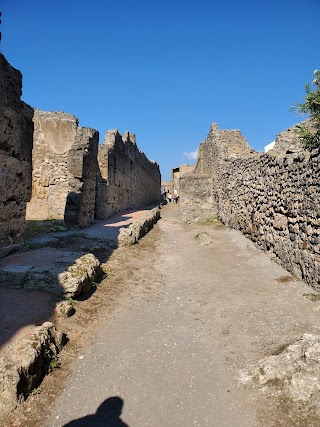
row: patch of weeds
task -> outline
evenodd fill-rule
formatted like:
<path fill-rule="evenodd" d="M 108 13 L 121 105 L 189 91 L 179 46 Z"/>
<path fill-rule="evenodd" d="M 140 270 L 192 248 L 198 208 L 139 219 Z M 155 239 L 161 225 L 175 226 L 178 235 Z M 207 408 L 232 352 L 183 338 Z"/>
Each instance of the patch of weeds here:
<path fill-rule="evenodd" d="M 207 225 L 216 224 L 217 222 L 221 222 L 221 218 L 219 214 L 215 214 L 203 220 L 198 222 L 198 224 L 203 225 Z"/>
<path fill-rule="evenodd" d="M 220 214 L 214 214 L 214 215 L 203 220 L 198 222 L 199 225 L 222 225 L 222 221 L 220 216 L 218 215 Z"/>
<path fill-rule="evenodd" d="M 102 279 L 107 278 L 112 278 L 114 274 L 113 273 L 109 266 L 106 264 L 101 264 L 101 269 L 103 273 Z"/>
<path fill-rule="evenodd" d="M 37 245 L 32 243 L 29 243 L 25 245 L 25 249 L 28 251 L 37 249 L 38 246 Z"/>
<path fill-rule="evenodd" d="M 277 282 L 280 283 L 287 283 L 295 280 L 296 279 L 292 276 L 288 275 L 284 276 L 281 276 L 276 279 Z"/>
<path fill-rule="evenodd" d="M 26 232 L 29 234 L 40 234 L 50 232 L 59 232 L 66 231 L 66 228 L 64 224 L 63 220 L 49 219 L 47 220 L 29 220 L 27 221 L 27 225 Z"/>
<path fill-rule="evenodd" d="M 305 293 L 302 295 L 313 302 L 320 301 L 320 294 L 309 293 Z"/>
<path fill-rule="evenodd" d="M 52 351 L 49 349 L 45 349 L 44 352 L 45 358 L 50 359 L 51 359 L 52 355 Z"/>
<path fill-rule="evenodd" d="M 40 394 L 40 390 L 37 388 L 35 388 L 29 393 L 34 396 L 38 394 Z"/>
<path fill-rule="evenodd" d="M 66 297 L 65 300 L 69 305 L 73 305 L 74 301 L 72 297 Z"/>
<path fill-rule="evenodd" d="M 50 364 L 50 368 L 51 370 L 60 368 L 61 366 L 61 365 L 58 361 L 54 359 L 55 360 L 51 360 Z"/>

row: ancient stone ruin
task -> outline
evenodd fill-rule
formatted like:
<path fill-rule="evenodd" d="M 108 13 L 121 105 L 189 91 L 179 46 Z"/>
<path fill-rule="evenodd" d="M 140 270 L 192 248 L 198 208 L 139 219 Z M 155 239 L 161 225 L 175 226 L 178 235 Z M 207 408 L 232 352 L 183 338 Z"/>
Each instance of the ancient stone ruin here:
<path fill-rule="evenodd" d="M 26 204 L 30 198 L 31 194 L 31 161 L 33 126 L 32 118 L 33 114 L 33 109 L 20 100 L 22 92 L 22 77 L 20 72 L 12 67 L 0 53 L 0 254 L 4 255 L 9 249 L 10 245 L 22 242 L 25 228 L 25 218 Z"/>
<path fill-rule="evenodd" d="M 135 141 L 135 135 L 127 132 L 121 136 L 116 128 L 107 132 L 105 137 L 104 144 L 99 146 L 98 160 L 99 166 L 99 173 L 97 189 L 97 197 L 96 216 L 100 219 L 105 219 L 120 211 L 130 208 L 134 208 L 156 202 L 160 201 L 160 187 L 161 179 L 159 167 L 156 162 L 150 162 L 145 155 L 138 148 Z"/>
<path fill-rule="evenodd" d="M 304 152 L 297 142 L 297 131 L 288 130 L 282 135 L 277 136 L 278 145 L 268 153 L 260 154 L 251 149 L 239 131 L 220 131 L 216 124 L 212 124 L 205 142 L 201 144 L 194 174 L 186 175 L 180 179 L 180 211 L 183 221 L 197 221 L 217 214 L 226 225 L 241 231 L 280 264 L 298 278 L 305 281 L 316 289 L 320 290 L 320 215 L 319 204 L 320 172 L 320 155 L 319 150 Z M 293 135 L 287 145 L 283 142 L 288 134 Z"/>
<path fill-rule="evenodd" d="M 59 219 L 64 220 L 66 224 L 84 226 L 89 225 L 94 218 L 96 190 L 96 180 L 98 169 L 97 158 L 99 139 L 99 134 L 94 129 L 79 127 L 77 118 L 70 114 L 59 112 L 47 112 L 34 110 L 34 127 L 32 161 L 33 165 L 32 176 L 32 197 L 27 207 L 27 219 L 34 220 Z"/>
<path fill-rule="evenodd" d="M 171 191 L 174 196 L 179 195 L 180 191 L 180 178 L 186 174 L 189 173 L 194 172 L 195 167 L 192 165 L 180 165 L 180 166 L 173 169 L 172 168 L 171 181 Z"/>
<path fill-rule="evenodd" d="M 104 144 L 99 147 L 99 135 L 96 130 L 78 126 L 78 119 L 70 114 L 62 112 L 47 112 L 33 109 L 20 100 L 22 89 L 22 74 L 9 65 L 2 54 L 0 60 L 1 85 L 0 90 L 0 134 L 1 138 L 0 153 L 1 172 L 0 221 L 0 239 L 1 253 L 6 254 L 8 245 L 22 242 L 26 220 L 60 220 L 69 226 L 86 227 L 91 223 L 97 214 L 98 218 L 104 219 L 121 210 L 140 207 L 160 200 L 160 186 L 161 180 L 159 166 L 154 162 L 150 162 L 136 145 L 134 135 L 127 132 L 122 136 L 116 131 L 108 131 Z"/>
<path fill-rule="evenodd" d="M 52 304 L 62 299 L 54 311 L 46 314 L 53 318 L 53 323 L 46 322 L 26 334 L 24 339 L 15 338 L 16 329 L 20 329 L 21 323 L 7 333 L 4 326 L 6 346 L 0 356 L 0 408 L 1 418 L 15 409 L 39 384 L 42 379 L 50 370 L 66 340 L 66 336 L 56 328 L 55 324 L 58 316 L 68 316 L 74 312 L 65 298 L 72 299 L 91 292 L 103 276 L 102 264 L 115 247 L 133 244 L 151 229 L 160 216 L 160 209 L 148 207 L 138 220 L 117 235 L 100 232 L 102 227 L 92 230 L 93 236 L 77 230 L 87 226 L 94 220 L 96 211 L 100 213 L 100 218 L 107 218 L 114 213 L 127 208 L 139 208 L 160 200 L 161 177 L 158 164 L 149 161 L 137 147 L 133 135 L 128 133 L 121 137 L 116 131 L 113 144 L 111 143 L 113 132 L 107 133 L 106 143 L 101 149 L 98 165 L 99 134 L 95 129 L 79 127 L 77 118 L 67 113 L 35 110 L 21 101 L 22 77 L 20 72 L 11 67 L 4 57 L 0 54 L 0 287 L 4 293 L 13 289 L 19 293 L 21 300 L 25 299 L 28 291 L 45 291 L 55 295 Z M 26 224 L 30 219 L 30 225 L 38 227 L 57 225 L 61 232 L 60 222 L 77 229 L 59 234 L 50 228 L 31 239 L 29 235 L 24 246 L 23 241 Z M 33 293 L 35 310 L 39 307 Z M 55 236 L 43 235 L 51 230 Z M 28 325 L 39 321 L 33 319 Z M 9 253 L 19 249 L 16 254 Z"/>

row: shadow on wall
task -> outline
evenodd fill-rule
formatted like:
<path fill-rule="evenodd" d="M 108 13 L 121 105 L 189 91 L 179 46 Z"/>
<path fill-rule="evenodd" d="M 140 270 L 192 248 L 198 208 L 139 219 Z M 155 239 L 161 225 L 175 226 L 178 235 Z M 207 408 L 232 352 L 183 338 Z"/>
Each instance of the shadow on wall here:
<path fill-rule="evenodd" d="M 64 425 L 63 427 L 126 427 L 130 427 L 125 422 L 121 420 L 120 415 L 121 417 L 122 410 L 124 403 L 123 399 L 117 396 L 107 398 L 100 406 L 99 406 L 95 414 L 85 416 L 85 417 L 74 420 Z"/>
<path fill-rule="evenodd" d="M 79 226 L 79 217 L 81 205 L 82 198 L 82 194 L 79 192 L 69 192 L 66 199 L 64 217 L 64 221 L 67 226 L 71 227 L 75 226 Z"/>

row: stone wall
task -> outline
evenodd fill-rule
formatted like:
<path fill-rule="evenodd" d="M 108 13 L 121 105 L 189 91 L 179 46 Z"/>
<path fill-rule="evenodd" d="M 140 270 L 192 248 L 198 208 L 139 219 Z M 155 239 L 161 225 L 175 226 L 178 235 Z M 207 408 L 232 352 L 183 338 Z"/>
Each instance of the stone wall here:
<path fill-rule="evenodd" d="M 0 253 L 5 252 L 5 246 L 22 242 L 25 228 L 25 216 L 26 204 L 31 195 L 31 161 L 33 124 L 32 120 L 33 112 L 32 108 L 21 101 L 20 99 L 22 92 L 22 76 L 20 72 L 12 67 L 6 60 L 0 53 Z"/>
<path fill-rule="evenodd" d="M 69 225 L 87 226 L 94 218 L 96 190 L 96 178 L 98 169 L 97 158 L 99 139 L 99 133 L 93 129 L 79 127 L 77 118 L 72 115 L 61 112 L 46 112 L 35 109 L 34 116 L 34 144 L 32 156 L 33 163 L 32 180 L 32 198 L 27 207 L 27 219 L 39 220 L 52 219 L 62 219 Z"/>
<path fill-rule="evenodd" d="M 117 129 L 106 132 L 104 143 L 99 146 L 98 161 L 100 170 L 98 180 L 97 191 L 96 214 L 97 218 L 101 219 L 105 219 L 122 210 L 144 206 L 156 202 L 160 201 L 161 179 L 159 167 L 157 163 L 149 161 L 145 155 L 137 147 L 134 134 L 127 132 L 123 135 L 120 135 Z"/>
<path fill-rule="evenodd" d="M 171 180 L 171 186 L 170 184 L 172 194 L 175 195 L 179 195 L 180 193 L 180 178 L 181 178 L 185 175 L 194 171 L 195 167 L 196 166 L 190 165 L 180 165 L 179 167 L 172 169 Z"/>
<path fill-rule="evenodd" d="M 227 150 L 225 143 L 216 134 L 213 138 L 210 130 L 207 140 L 203 145 L 199 162 L 212 178 L 211 197 L 212 197 L 211 212 L 219 215 L 225 224 L 242 232 L 279 263 L 297 277 L 301 278 L 316 289 L 320 291 L 320 208 L 319 204 L 320 188 L 320 154 L 317 149 L 310 154 L 292 146 L 292 141 L 288 141 L 287 151 L 282 150 L 283 155 L 272 155 L 272 151 L 264 154 L 259 154 L 245 148 L 243 155 L 232 158 L 223 155 Z M 199 190 L 190 177 L 185 176 L 183 186 L 186 190 L 180 194 L 180 201 L 184 207 L 185 199 L 197 199 Z M 207 212 L 210 199 L 208 192 L 209 184 L 203 175 L 203 180 L 207 184 L 203 187 L 206 194 L 203 206 Z M 185 220 L 197 219 L 190 208 L 186 212 L 182 211 Z M 211 158 L 204 158 L 209 154 Z"/>
<path fill-rule="evenodd" d="M 242 158 L 250 156 L 255 153 L 249 146 L 247 141 L 239 130 L 219 130 L 217 123 L 211 123 L 210 130 L 204 142 L 201 143 L 198 150 L 198 156 L 195 168 L 195 174 L 214 174 L 217 160 L 221 160 L 232 161 L 232 160 L 240 157 Z"/>
<path fill-rule="evenodd" d="M 213 176 L 209 174 L 200 175 L 202 174 L 188 174 L 190 175 L 185 175 L 180 178 L 180 195 L 179 203 L 181 219 L 185 222 L 196 222 L 203 221 L 213 216 L 215 212 L 213 210 Z"/>
<path fill-rule="evenodd" d="M 305 151 L 299 137 L 302 128 L 309 129 L 311 131 L 315 131 L 314 125 L 311 119 L 308 119 L 295 125 L 278 134 L 277 135 L 272 150 L 269 150 L 270 154 L 277 156 L 284 156 L 289 149 L 297 151 Z"/>

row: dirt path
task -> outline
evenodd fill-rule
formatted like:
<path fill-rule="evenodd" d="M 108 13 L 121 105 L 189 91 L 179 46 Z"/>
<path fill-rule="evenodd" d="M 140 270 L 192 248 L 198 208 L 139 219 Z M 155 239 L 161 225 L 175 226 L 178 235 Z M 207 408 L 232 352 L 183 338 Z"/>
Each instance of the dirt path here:
<path fill-rule="evenodd" d="M 152 231 L 133 247 L 115 251 L 108 262 L 111 273 L 108 280 L 99 285 L 97 292 L 83 304 L 69 324 L 71 341 L 62 355 L 62 369 L 52 372 L 39 389 L 39 394 L 30 399 L 16 425 L 45 427 L 76 426 L 183 427 L 200 426 L 235 427 L 320 426 L 320 420 L 307 408 L 279 400 L 277 395 L 268 395 L 238 384 L 240 370 L 299 338 L 302 333 L 319 333 L 320 303 L 311 301 L 304 296 L 311 291 L 305 284 L 296 281 L 278 265 L 272 262 L 239 233 L 225 228 L 206 225 L 183 225 L 178 222 L 177 205 L 168 205 L 162 212 L 162 218 Z"/>

